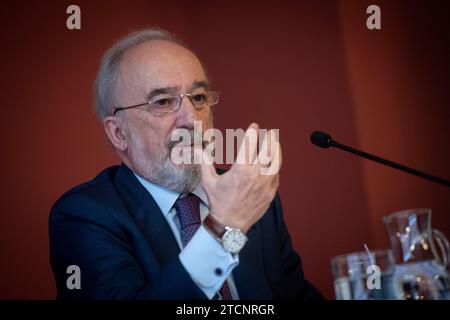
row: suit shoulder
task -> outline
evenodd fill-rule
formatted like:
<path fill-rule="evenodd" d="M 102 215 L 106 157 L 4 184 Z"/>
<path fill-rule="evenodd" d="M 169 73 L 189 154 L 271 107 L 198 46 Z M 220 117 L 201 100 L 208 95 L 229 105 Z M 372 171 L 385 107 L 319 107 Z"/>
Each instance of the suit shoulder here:
<path fill-rule="evenodd" d="M 61 212 L 68 214 L 80 215 L 81 214 L 95 211 L 104 210 L 104 204 L 114 191 L 114 188 L 112 182 L 112 177 L 115 173 L 118 167 L 117 165 L 104 170 L 91 180 L 74 187 L 65 193 L 56 201 L 51 210 L 50 218 L 57 212 Z"/>

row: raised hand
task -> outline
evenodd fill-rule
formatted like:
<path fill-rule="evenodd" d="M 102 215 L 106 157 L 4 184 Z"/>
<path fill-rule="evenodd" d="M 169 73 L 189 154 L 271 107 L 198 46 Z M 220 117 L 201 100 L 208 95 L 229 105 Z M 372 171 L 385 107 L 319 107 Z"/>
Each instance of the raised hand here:
<path fill-rule="evenodd" d="M 259 220 L 268 208 L 276 193 L 279 183 L 279 167 L 281 163 L 281 146 L 274 138 L 274 131 L 268 132 L 263 143 L 259 155 L 257 152 L 259 128 L 257 124 L 251 124 L 247 130 L 238 152 L 236 161 L 229 171 L 221 175 L 217 174 L 211 158 L 204 150 L 202 154 L 203 158 L 201 166 L 202 178 L 201 183 L 209 199 L 210 213 L 217 221 L 224 225 L 239 229 L 246 233 L 250 227 Z M 268 160 L 266 164 L 262 164 L 259 156 L 267 153 Z"/>

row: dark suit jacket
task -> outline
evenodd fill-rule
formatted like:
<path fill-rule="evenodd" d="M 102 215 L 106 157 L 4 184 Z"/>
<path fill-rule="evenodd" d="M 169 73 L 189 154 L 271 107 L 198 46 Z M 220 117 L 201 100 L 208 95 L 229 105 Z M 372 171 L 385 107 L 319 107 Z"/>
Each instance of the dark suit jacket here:
<path fill-rule="evenodd" d="M 106 169 L 91 181 L 74 188 L 62 196 L 52 208 L 49 221 L 50 245 L 50 259 L 57 286 L 58 299 L 207 299 L 202 291 L 198 288 L 182 265 L 178 257 L 180 250 L 171 229 L 153 198 L 124 164 Z M 277 195 L 265 214 L 247 233 L 249 240 L 239 255 L 240 262 L 233 272 L 240 299 L 320 299 L 321 295 L 304 277 L 300 258 L 293 250 L 290 237 L 283 221 L 280 199 Z M 69 274 L 66 268 L 71 265 L 78 265 L 81 271 L 81 289 L 68 289 L 66 284 Z"/>

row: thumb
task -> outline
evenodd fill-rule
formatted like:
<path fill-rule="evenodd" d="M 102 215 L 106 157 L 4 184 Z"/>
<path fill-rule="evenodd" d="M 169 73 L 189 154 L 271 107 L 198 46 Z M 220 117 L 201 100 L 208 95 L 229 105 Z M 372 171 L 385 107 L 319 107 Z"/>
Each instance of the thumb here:
<path fill-rule="evenodd" d="M 205 150 L 206 148 L 203 150 L 200 148 L 195 148 L 194 152 L 196 159 L 196 163 L 200 163 L 201 167 L 202 183 L 205 181 L 206 182 L 210 181 L 214 179 L 218 176 L 214 165 L 214 161 L 210 154 Z"/>

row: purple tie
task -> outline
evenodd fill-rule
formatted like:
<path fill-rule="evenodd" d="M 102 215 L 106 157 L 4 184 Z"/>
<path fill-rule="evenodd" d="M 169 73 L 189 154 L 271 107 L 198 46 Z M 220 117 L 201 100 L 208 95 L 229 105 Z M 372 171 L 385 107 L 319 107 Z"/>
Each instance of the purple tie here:
<path fill-rule="evenodd" d="M 185 197 L 177 199 L 174 205 L 178 215 L 180 222 L 181 226 L 183 246 L 185 246 L 191 239 L 201 224 L 200 213 L 200 199 L 196 196 L 191 193 Z M 232 300 L 231 292 L 228 285 L 226 281 L 225 281 L 220 291 L 221 294 L 224 300 Z"/>

